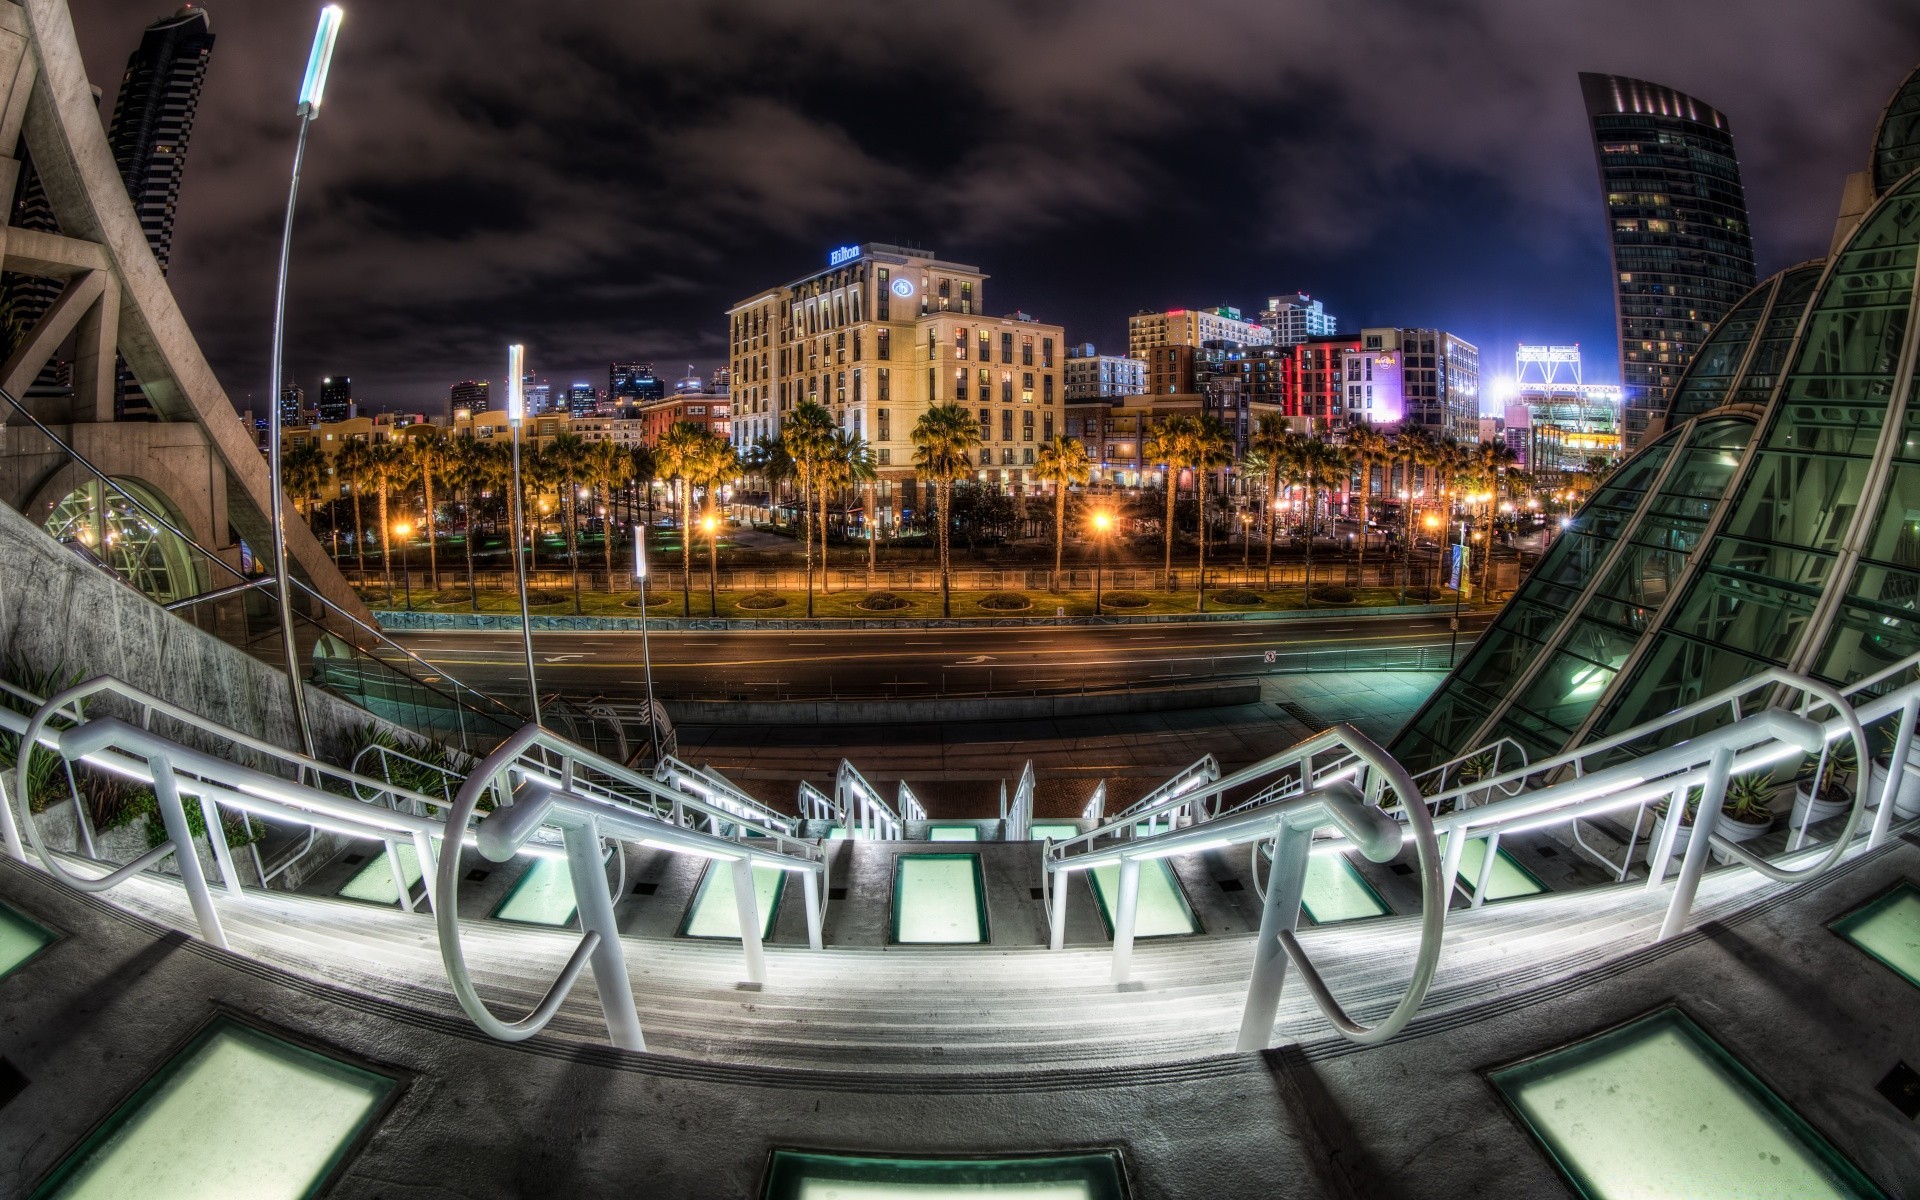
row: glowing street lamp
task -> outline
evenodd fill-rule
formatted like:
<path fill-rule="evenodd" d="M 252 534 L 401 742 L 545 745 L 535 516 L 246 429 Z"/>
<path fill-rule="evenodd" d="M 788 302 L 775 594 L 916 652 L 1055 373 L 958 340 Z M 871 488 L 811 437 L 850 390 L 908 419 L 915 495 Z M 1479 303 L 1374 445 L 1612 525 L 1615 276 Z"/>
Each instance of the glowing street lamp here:
<path fill-rule="evenodd" d="M 410 538 L 413 531 L 413 525 L 404 519 L 395 523 L 392 528 L 392 533 L 400 542 L 406 610 L 411 612 L 410 561 Z"/>
<path fill-rule="evenodd" d="M 522 549 L 523 520 L 522 501 L 521 435 L 525 414 L 524 383 L 524 345 L 513 344 L 508 347 L 507 406 L 511 446 L 510 522 L 517 593 L 522 621 L 521 626 L 525 666 L 529 685 L 531 713 L 536 724 L 542 721 L 531 635 L 527 569 Z"/>
<path fill-rule="evenodd" d="M 297 101 L 299 124 L 283 233 L 276 292 L 270 361 L 269 422 L 269 495 L 272 550 L 284 660 L 291 691 L 292 710 L 305 752 L 311 757 L 316 751 L 307 712 L 301 679 L 298 648 L 295 643 L 285 541 L 281 413 L 285 311 L 291 240 L 300 174 L 309 127 L 320 108 L 343 11 L 337 4 L 323 7 Z"/>
<path fill-rule="evenodd" d="M 1095 612 L 1096 617 L 1102 615 L 1102 592 L 1106 533 L 1113 522 L 1110 514 L 1103 510 L 1094 512 L 1092 519 L 1096 543 L 1096 579 Z"/>
<path fill-rule="evenodd" d="M 700 521 L 700 528 L 709 540 L 710 558 L 709 583 L 710 617 L 717 617 L 716 577 L 717 573 L 717 542 L 719 523 L 710 507 Z"/>

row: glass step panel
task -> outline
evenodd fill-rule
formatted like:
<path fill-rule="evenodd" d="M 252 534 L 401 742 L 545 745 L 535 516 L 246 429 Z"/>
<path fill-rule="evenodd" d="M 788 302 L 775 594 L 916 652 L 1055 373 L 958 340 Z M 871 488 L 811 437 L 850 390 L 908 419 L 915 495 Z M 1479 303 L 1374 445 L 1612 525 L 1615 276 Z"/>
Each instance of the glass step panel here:
<path fill-rule="evenodd" d="M 536 857 L 490 914 L 494 918 L 513 922 L 550 926 L 567 926 L 574 920 L 576 908 L 569 866 L 564 858 Z"/>
<path fill-rule="evenodd" d="M 374 852 L 359 872 L 335 894 L 341 897 L 370 903 L 398 906 L 399 894 L 394 887 L 388 856 L 382 848 Z M 421 883 L 422 873 L 417 852 L 411 843 L 398 844 L 398 853 L 409 891 Z"/>
<path fill-rule="evenodd" d="M 1316 925 L 1388 915 L 1391 910 L 1345 854 L 1311 854 L 1302 897 L 1302 908 Z"/>
<path fill-rule="evenodd" d="M 740 939 L 741 929 L 734 885 L 733 863 L 715 860 L 708 863 L 680 931 L 683 936 L 699 938 Z M 761 935 L 763 939 L 770 935 L 779 902 L 784 890 L 787 872 L 774 867 L 757 865 L 752 868 L 755 895 L 761 922 Z"/>
<path fill-rule="evenodd" d="M 1163 859 L 1148 859 L 1140 862 L 1139 892 L 1135 922 L 1135 938 L 1191 935 L 1198 932 L 1199 927 L 1169 863 Z M 1114 863 L 1086 871 L 1109 935 L 1113 932 L 1111 901 L 1118 896 L 1120 866 Z"/>
<path fill-rule="evenodd" d="M 969 944 L 987 941 L 987 921 L 984 903 L 984 886 L 978 854 L 903 854 L 896 857 L 893 896 L 893 940 L 897 943 L 934 944 Z"/>
<path fill-rule="evenodd" d="M 1064 841 L 1080 836 L 1082 831 L 1078 825 L 1062 823 L 1044 823 L 1031 825 L 1029 831 L 1031 840 L 1045 840 Z"/>
<path fill-rule="evenodd" d="M 1678 1009 L 1668 1008 L 1572 1045 L 1490 1073 L 1490 1079 L 1582 1196 L 1592 1198 L 1684 1196 L 1691 1200 L 1789 1196 L 1800 1200 L 1880 1198 L 1882 1194 L 1759 1080 Z"/>
<path fill-rule="evenodd" d="M 1920 888 L 1911 882 L 1903 881 L 1894 888 L 1858 909 L 1831 923 L 1833 930 L 1914 984 L 1920 987 Z M 5 968 L 0 959 L 0 971 Z"/>
<path fill-rule="evenodd" d="M 978 827 L 971 825 L 936 825 L 929 827 L 928 836 L 930 841 L 943 842 L 972 842 L 981 840 Z"/>
<path fill-rule="evenodd" d="M 1122 1200 L 1126 1193 L 1117 1154 L 1102 1152 L 1020 1157 L 943 1160 L 831 1154 L 776 1150 L 763 1200 L 970 1200 L 1003 1196 L 1019 1200 Z"/>
<path fill-rule="evenodd" d="M 4 978 L 36 956 L 56 939 L 56 935 L 8 906 L 0 905 L 0 978 Z"/>
<path fill-rule="evenodd" d="M 35 1199 L 88 1200 L 298 1200 L 315 1195 L 387 1102 L 397 1083 L 392 1078 L 340 1061 L 226 1018 L 215 1020 L 130 1098 L 34 1194 Z"/>
<path fill-rule="evenodd" d="M 1498 851 L 1488 886 L 1487 902 L 1545 893 L 1548 889 L 1503 848 Z M 1486 853 L 1486 838 L 1473 838 L 1463 845 L 1457 878 L 1462 890 L 1471 895 L 1480 876 Z M 1447 835 L 1442 835 L 1439 845 L 1444 855 Z"/>

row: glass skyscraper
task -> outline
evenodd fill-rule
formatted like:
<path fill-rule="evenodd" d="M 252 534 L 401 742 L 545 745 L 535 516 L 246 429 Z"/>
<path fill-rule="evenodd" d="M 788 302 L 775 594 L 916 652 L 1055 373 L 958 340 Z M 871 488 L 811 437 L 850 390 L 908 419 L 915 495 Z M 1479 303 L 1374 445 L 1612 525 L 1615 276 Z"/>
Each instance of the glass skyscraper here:
<path fill-rule="evenodd" d="M 1674 386 L 1711 328 L 1754 286 L 1756 275 L 1745 200 L 1728 120 L 1716 109 L 1671 88 L 1625 77 L 1582 73 L 1580 81 L 1594 138 L 1611 245 L 1623 388 L 1623 447 L 1628 454 L 1639 448 L 1665 410 Z"/>
<path fill-rule="evenodd" d="M 1920 314 L 1915 296 L 1920 243 L 1920 69 L 1897 92 L 1875 136 L 1869 205 L 1838 241 L 1834 258 L 1791 266 L 1738 298 L 1673 389 L 1660 432 L 1599 487 L 1483 637 L 1394 743 L 1393 752 L 1416 771 L 1505 737 L 1536 758 L 1633 727 L 1774 667 L 1844 685 L 1864 679 L 1920 649 Z M 1912 671 L 1874 685 L 1883 690 L 1910 682 Z M 1696 731 L 1682 724 L 1665 731 L 1674 741 Z M 1698 721 L 1725 721 L 1724 708 Z"/>

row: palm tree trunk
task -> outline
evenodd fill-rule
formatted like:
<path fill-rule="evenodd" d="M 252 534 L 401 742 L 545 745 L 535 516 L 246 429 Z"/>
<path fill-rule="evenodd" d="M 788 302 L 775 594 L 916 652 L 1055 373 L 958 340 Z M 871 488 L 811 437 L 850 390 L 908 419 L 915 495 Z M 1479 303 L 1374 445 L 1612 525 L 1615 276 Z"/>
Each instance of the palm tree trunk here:
<path fill-rule="evenodd" d="M 683 475 L 678 481 L 681 505 L 680 530 L 683 552 L 683 617 L 691 617 L 690 600 L 691 509 L 691 481 Z"/>
<path fill-rule="evenodd" d="M 802 516 L 807 616 L 811 618 L 814 614 L 812 539 L 813 530 L 812 507 L 812 489 L 809 482 L 803 479 L 800 486 L 803 512 Z"/>
<path fill-rule="evenodd" d="M 1266 587 L 1272 588 L 1272 571 L 1273 555 L 1278 519 L 1278 513 L 1274 506 L 1278 489 L 1277 482 L 1277 475 L 1270 473 L 1268 477 L 1265 500 L 1266 504 L 1266 530 L 1265 567 Z"/>
<path fill-rule="evenodd" d="M 610 488 L 602 488 L 603 497 L 607 500 L 607 514 L 603 521 L 603 553 L 606 575 L 606 589 L 610 595 L 613 591 L 613 526 L 617 512 L 617 500 Z"/>
<path fill-rule="evenodd" d="M 1317 490 L 1310 481 L 1307 488 L 1307 496 L 1308 504 L 1305 529 L 1306 534 L 1305 553 L 1305 579 L 1303 587 L 1303 608 L 1312 608 L 1312 564 L 1313 558 L 1315 505 L 1317 498 Z"/>
<path fill-rule="evenodd" d="M 477 587 L 475 576 L 474 541 L 475 537 L 474 522 L 475 499 L 471 487 L 463 489 L 465 499 L 464 542 L 471 611 L 478 612 Z"/>
<path fill-rule="evenodd" d="M 423 462 L 422 471 L 423 495 L 425 507 L 425 529 L 429 555 L 429 591 L 434 593 L 438 592 L 435 511 L 430 469 Z"/>
<path fill-rule="evenodd" d="M 1365 586 L 1364 568 L 1368 537 L 1369 498 L 1372 469 L 1371 462 L 1362 462 L 1361 469 L 1359 508 L 1359 532 L 1358 573 L 1359 586 Z"/>
<path fill-rule="evenodd" d="M 819 506 L 819 519 L 821 539 L 822 581 L 822 594 L 831 595 L 828 517 L 828 506 L 823 496 L 823 501 Z"/>
<path fill-rule="evenodd" d="M 568 492 L 565 511 L 567 515 L 567 547 L 573 597 L 573 611 L 576 616 L 582 612 L 581 604 L 577 537 L 578 533 L 578 488 L 575 480 L 569 476 L 564 482 Z"/>
<path fill-rule="evenodd" d="M 1065 494 L 1060 480 L 1055 480 L 1054 486 L 1056 503 L 1055 522 L 1055 558 L 1050 591 L 1059 592 L 1059 579 L 1063 553 L 1064 531 L 1064 508 Z"/>
<path fill-rule="evenodd" d="M 1205 612 L 1205 560 L 1207 540 L 1207 530 L 1205 516 L 1205 503 L 1207 488 L 1207 473 L 1196 471 L 1196 496 L 1198 548 L 1196 591 L 1196 611 Z"/>
<path fill-rule="evenodd" d="M 352 486 L 352 507 L 354 522 L 354 544 L 356 555 L 357 569 L 363 583 L 365 571 L 363 527 L 360 500 L 360 491 L 357 483 Z"/>
<path fill-rule="evenodd" d="M 867 495 L 866 516 L 868 544 L 867 586 L 871 589 L 874 585 L 877 560 L 877 541 L 879 530 L 876 508 L 877 502 L 877 481 L 869 479 L 866 484 Z"/>
<path fill-rule="evenodd" d="M 1171 565 L 1172 546 L 1174 537 L 1175 506 L 1177 493 L 1177 467 L 1170 462 L 1167 469 L 1166 482 L 1166 518 L 1164 542 L 1164 589 L 1171 593 L 1174 589 Z"/>
<path fill-rule="evenodd" d="M 381 542 L 383 574 L 389 604 L 391 600 L 392 584 L 391 559 L 388 524 L 388 494 L 385 485 L 378 488 L 378 513 Z"/>
<path fill-rule="evenodd" d="M 951 495 L 951 480 L 943 479 L 939 484 L 937 490 L 939 509 L 937 517 L 939 523 L 938 530 L 939 563 L 941 575 L 943 617 L 951 617 L 950 590 L 950 534 L 951 530 L 949 510 Z"/>

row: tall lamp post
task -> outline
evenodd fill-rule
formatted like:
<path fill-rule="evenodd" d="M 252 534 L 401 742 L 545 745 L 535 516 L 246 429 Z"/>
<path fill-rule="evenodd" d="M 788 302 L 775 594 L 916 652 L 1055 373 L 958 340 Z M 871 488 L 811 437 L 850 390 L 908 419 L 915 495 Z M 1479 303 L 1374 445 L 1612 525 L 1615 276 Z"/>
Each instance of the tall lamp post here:
<path fill-rule="evenodd" d="M 717 541 L 719 529 L 719 522 L 710 506 L 701 521 L 701 528 L 708 538 L 710 555 L 709 582 L 710 617 L 717 617 L 716 577 L 717 573 Z"/>
<path fill-rule="evenodd" d="M 1092 519 L 1095 532 L 1096 550 L 1096 570 L 1095 613 L 1096 617 L 1102 615 L 1102 591 L 1105 544 L 1106 534 L 1111 524 L 1111 516 L 1102 510 L 1094 514 Z"/>
<path fill-rule="evenodd" d="M 299 125 L 285 219 L 276 292 L 270 365 L 269 435 L 270 511 L 275 587 L 285 666 L 289 681 L 292 711 L 304 751 L 311 757 L 316 751 L 304 697 L 298 648 L 295 642 L 285 542 L 281 409 L 285 312 L 291 241 L 300 174 L 310 124 L 317 117 L 322 101 L 335 42 L 344 13 L 337 4 L 322 8 L 297 102 Z"/>
<path fill-rule="evenodd" d="M 648 606 L 647 567 L 645 548 L 646 525 L 635 523 L 634 572 L 637 585 L 642 637 L 649 738 L 655 765 L 661 760 L 651 667 L 647 611 Z"/>
<path fill-rule="evenodd" d="M 531 635 L 526 563 L 522 551 L 523 512 L 522 507 L 521 430 L 525 414 L 523 375 L 524 345 L 514 344 L 508 347 L 507 408 L 511 439 L 510 532 L 513 540 L 516 587 L 522 622 L 522 637 L 526 672 L 529 684 L 531 711 L 535 725 L 542 722 L 536 670 Z"/>
<path fill-rule="evenodd" d="M 403 581 L 405 600 L 405 610 L 411 612 L 410 558 L 410 537 L 413 531 L 411 523 L 403 520 L 394 524 L 392 532 L 400 541 L 401 554 L 403 570 Z"/>

